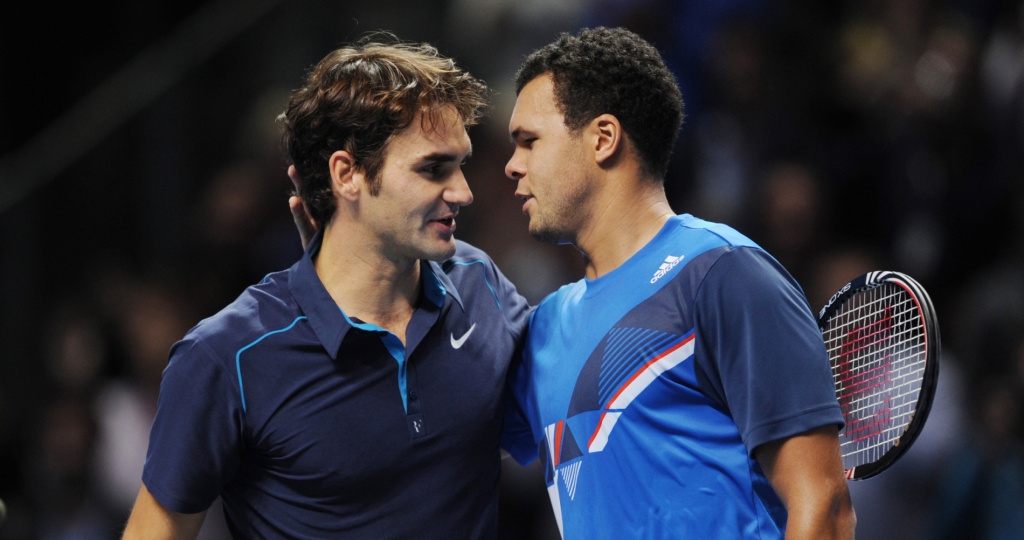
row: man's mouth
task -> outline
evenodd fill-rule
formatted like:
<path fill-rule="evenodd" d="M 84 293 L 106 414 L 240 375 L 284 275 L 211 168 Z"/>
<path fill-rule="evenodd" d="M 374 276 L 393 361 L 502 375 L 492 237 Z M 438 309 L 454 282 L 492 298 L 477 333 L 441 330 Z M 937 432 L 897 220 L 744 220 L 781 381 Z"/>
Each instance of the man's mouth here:
<path fill-rule="evenodd" d="M 449 235 L 454 233 L 456 225 L 455 221 L 456 215 L 450 215 L 446 217 L 430 220 L 430 223 L 435 223 L 438 227 L 438 231 L 442 234 Z"/>
<path fill-rule="evenodd" d="M 520 198 L 523 202 L 521 210 L 523 214 L 528 214 L 528 206 L 530 202 L 535 198 L 531 195 L 529 196 L 521 196 Z"/>

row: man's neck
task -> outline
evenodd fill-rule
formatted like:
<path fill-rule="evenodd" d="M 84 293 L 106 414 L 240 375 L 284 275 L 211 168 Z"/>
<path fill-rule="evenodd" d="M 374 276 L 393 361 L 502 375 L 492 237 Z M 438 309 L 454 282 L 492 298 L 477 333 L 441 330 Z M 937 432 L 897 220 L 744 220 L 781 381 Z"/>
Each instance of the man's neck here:
<path fill-rule="evenodd" d="M 644 182 L 637 184 L 632 183 L 618 184 L 618 189 L 609 189 L 596 201 L 587 226 L 578 234 L 575 245 L 584 254 L 586 266 L 586 278 L 595 279 L 616 269 L 638 252 L 657 235 L 668 219 L 675 215 L 667 200 L 663 187 L 660 183 Z"/>
<path fill-rule="evenodd" d="M 420 293 L 420 261 L 415 259 L 397 260 L 388 257 L 376 246 L 362 240 L 370 237 L 359 234 L 348 234 L 340 227 L 335 229 L 332 222 L 325 228 L 323 242 L 314 263 L 317 274 L 331 296 L 346 315 L 384 328 L 399 337 L 404 344 L 406 327 L 411 317 Z"/>

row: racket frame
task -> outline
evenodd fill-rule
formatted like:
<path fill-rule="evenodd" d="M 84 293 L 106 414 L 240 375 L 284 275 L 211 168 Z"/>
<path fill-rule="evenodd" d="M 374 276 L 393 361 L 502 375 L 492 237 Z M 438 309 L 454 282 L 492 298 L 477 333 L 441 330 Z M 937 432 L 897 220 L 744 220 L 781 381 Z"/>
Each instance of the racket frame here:
<path fill-rule="evenodd" d="M 920 391 L 912 417 L 895 443 L 877 460 L 852 467 L 846 471 L 846 479 L 859 480 L 875 476 L 888 468 L 904 455 L 919 435 L 926 421 L 932 405 L 937 384 L 941 343 L 937 318 L 931 299 L 922 285 L 908 275 L 893 271 L 873 271 L 859 277 L 841 287 L 818 313 L 818 324 L 824 339 L 829 320 L 856 294 L 888 284 L 895 285 L 905 290 L 915 303 L 924 326 L 925 348 L 925 366 Z M 840 389 L 837 383 L 836 393 L 839 398 Z M 834 360 L 830 357 L 830 370 Z"/>

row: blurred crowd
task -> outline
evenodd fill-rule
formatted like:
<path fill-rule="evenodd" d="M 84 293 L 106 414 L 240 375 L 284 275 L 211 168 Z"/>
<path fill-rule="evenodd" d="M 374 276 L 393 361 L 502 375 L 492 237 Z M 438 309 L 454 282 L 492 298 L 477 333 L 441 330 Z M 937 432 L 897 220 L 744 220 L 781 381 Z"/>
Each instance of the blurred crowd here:
<path fill-rule="evenodd" d="M 473 131 L 474 155 L 466 170 L 476 201 L 460 215 L 458 236 L 486 250 L 532 303 L 581 274 L 580 255 L 570 247 L 542 245 L 530 239 L 503 168 L 511 152 L 506 125 L 514 95 L 510 78 L 522 56 L 563 32 L 586 26 L 629 26 L 661 49 L 682 88 L 687 115 L 665 186 L 675 210 L 731 224 L 774 254 L 801 283 L 815 312 L 840 285 L 869 270 L 892 269 L 913 275 L 932 293 L 942 329 L 943 351 L 938 395 L 923 435 L 900 463 L 879 477 L 850 484 L 859 518 L 858 538 L 928 540 L 1023 538 L 1024 524 L 1024 3 L 1019 0 L 878 0 L 834 2 L 751 0 L 498 0 L 427 2 L 440 31 L 420 34 L 401 1 L 367 16 L 406 39 L 429 39 L 496 90 L 491 119 Z M 274 121 L 297 77 L 260 90 L 234 118 L 234 134 L 215 167 L 194 172 L 202 178 L 148 192 L 148 220 L 171 220 L 159 227 L 124 223 L 116 239 L 136 247 L 122 250 L 114 243 L 87 250 L 70 248 L 76 283 L 55 283 L 16 294 L 18 272 L 5 268 L 5 329 L 3 344 L 31 341 L 0 360 L 0 497 L 8 508 L 0 539 L 116 539 L 138 490 L 162 370 L 171 343 L 269 272 L 288 267 L 302 252 L 285 203 L 289 187 Z M 539 471 L 504 460 L 502 539 L 557 539 Z M 31 249 L 50 248 L 38 238 L 0 249 L 9 266 Z M 201 536 L 208 539 L 226 538 L 222 518 L 214 507 Z M 348 36 L 314 42 L 306 67 Z M 11 299 L 33 302 L 40 319 L 25 324 Z M 156 181 L 174 183 L 173 167 Z M 154 114 L 150 128 L 170 120 Z M 45 191 L 51 198 L 65 192 L 59 186 Z M 154 135 L 146 144 L 166 142 Z"/>

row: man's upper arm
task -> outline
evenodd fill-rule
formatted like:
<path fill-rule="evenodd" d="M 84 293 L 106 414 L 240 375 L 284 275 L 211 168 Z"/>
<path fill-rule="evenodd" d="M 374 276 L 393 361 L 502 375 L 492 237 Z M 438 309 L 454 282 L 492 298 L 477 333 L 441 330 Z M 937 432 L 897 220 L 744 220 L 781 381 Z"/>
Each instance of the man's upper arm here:
<path fill-rule="evenodd" d="M 143 483 L 125 529 L 123 536 L 123 540 L 150 539 L 194 539 L 198 535 L 205 517 L 205 511 L 193 514 L 184 514 L 168 510 L 157 501 Z"/>
<path fill-rule="evenodd" d="M 243 411 L 235 373 L 228 370 L 220 359 L 225 353 L 217 353 L 207 347 L 202 339 L 189 337 L 173 345 L 169 363 L 163 374 L 156 416 L 152 425 L 142 481 L 150 492 L 160 500 L 165 507 L 176 512 L 189 513 L 204 511 L 214 502 L 240 464 Z"/>
<path fill-rule="evenodd" d="M 728 411 L 736 423 L 748 452 L 769 441 L 783 439 L 825 425 L 841 426 L 843 421 L 823 340 L 806 300 L 798 286 L 781 265 L 762 250 L 750 248 L 735 248 L 723 254 L 709 271 L 702 283 L 696 297 L 696 309 L 698 382 L 705 393 Z"/>
<path fill-rule="evenodd" d="M 855 514 L 845 478 L 836 426 L 828 425 L 795 436 L 762 444 L 755 449 L 754 455 L 769 481 L 787 509 L 788 516 L 786 538 L 853 539 L 855 524 Z"/>

